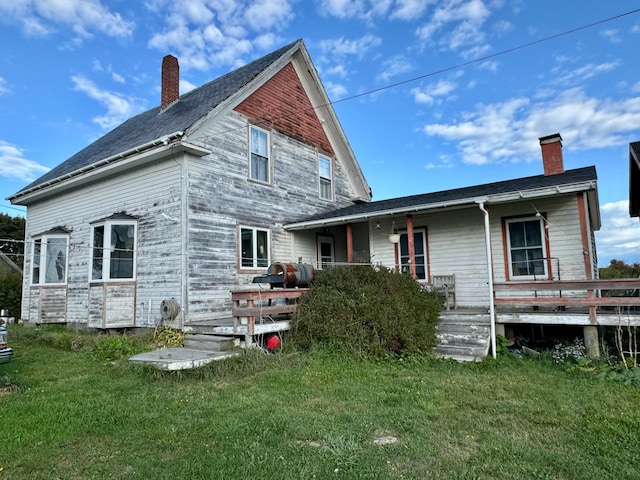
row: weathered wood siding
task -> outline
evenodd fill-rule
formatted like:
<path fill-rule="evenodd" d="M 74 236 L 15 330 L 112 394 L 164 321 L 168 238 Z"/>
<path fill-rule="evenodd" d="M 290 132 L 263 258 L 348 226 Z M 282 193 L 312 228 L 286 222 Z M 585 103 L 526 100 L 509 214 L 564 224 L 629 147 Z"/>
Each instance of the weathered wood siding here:
<path fill-rule="evenodd" d="M 230 290 L 244 286 L 248 286 L 256 275 L 265 273 L 266 269 L 241 269 L 239 263 L 239 230 L 241 226 L 263 228 L 270 230 L 271 252 L 270 261 L 295 261 L 291 235 L 282 228 L 282 224 L 323 211 L 350 204 L 353 190 L 342 169 L 340 159 L 334 159 L 334 182 L 335 202 L 319 199 L 317 160 L 318 150 L 315 146 L 285 135 L 276 130 L 270 130 L 271 184 L 265 184 L 249 180 L 249 119 L 235 111 L 216 122 L 205 123 L 190 140 L 211 149 L 212 153 L 190 165 L 188 179 L 189 321 L 229 316 L 231 305 Z M 312 251 L 315 265 L 315 246 Z"/>
<path fill-rule="evenodd" d="M 26 238 L 30 239 L 56 226 L 62 226 L 70 230 L 65 322 L 108 327 L 108 320 L 115 320 L 116 326 L 153 325 L 159 320 L 161 302 L 164 298 L 180 297 L 181 280 L 180 273 L 181 232 L 179 224 L 166 219 L 162 213 L 179 220 L 181 211 L 180 158 L 144 166 L 116 177 L 107 178 L 29 206 Z M 89 289 L 89 271 L 92 253 L 90 247 L 91 223 L 119 212 L 125 212 L 138 218 L 137 289 L 119 290 L 112 302 Z M 24 291 L 31 290 L 31 294 L 23 298 L 22 315 L 25 320 L 36 323 L 43 321 L 40 312 L 51 309 L 53 300 L 43 296 L 40 307 L 33 299 L 36 291 L 48 289 L 30 285 L 32 243 L 26 244 Z M 148 307 L 150 302 L 156 308 L 150 313 Z"/>

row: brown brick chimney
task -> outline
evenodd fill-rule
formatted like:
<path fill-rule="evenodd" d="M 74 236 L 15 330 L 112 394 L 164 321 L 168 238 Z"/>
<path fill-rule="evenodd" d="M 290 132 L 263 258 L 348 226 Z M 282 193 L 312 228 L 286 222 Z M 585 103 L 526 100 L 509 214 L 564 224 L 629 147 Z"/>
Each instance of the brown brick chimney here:
<path fill-rule="evenodd" d="M 170 105 L 179 99 L 179 68 L 178 59 L 172 55 L 168 55 L 163 58 L 162 65 L 161 105 L 161 109 L 165 109 Z"/>
<path fill-rule="evenodd" d="M 564 173 L 563 157 L 562 150 L 562 139 L 559 133 L 555 133 L 555 134 L 539 138 L 542 152 L 542 157 L 544 169 L 544 175 L 550 175 Z"/>

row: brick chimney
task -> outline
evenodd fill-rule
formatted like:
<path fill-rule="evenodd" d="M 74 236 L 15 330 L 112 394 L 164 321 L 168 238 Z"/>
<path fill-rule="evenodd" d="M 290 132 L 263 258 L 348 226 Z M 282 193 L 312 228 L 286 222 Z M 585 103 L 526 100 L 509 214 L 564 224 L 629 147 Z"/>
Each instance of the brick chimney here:
<path fill-rule="evenodd" d="M 163 58 L 162 65 L 161 105 L 161 109 L 163 110 L 179 99 L 179 68 L 178 59 L 172 55 L 168 55 Z"/>
<path fill-rule="evenodd" d="M 555 134 L 539 138 L 542 152 L 542 157 L 544 169 L 544 175 L 550 175 L 564 173 L 562 146 L 562 139 L 559 133 L 555 133 Z"/>

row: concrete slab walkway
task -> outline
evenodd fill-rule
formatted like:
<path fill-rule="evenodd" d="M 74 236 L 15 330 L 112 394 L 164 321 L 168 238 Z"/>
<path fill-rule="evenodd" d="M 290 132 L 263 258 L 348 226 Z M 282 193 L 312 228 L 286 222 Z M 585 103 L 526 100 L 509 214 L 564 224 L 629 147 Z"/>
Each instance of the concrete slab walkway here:
<path fill-rule="evenodd" d="M 189 369 L 200 367 L 215 361 L 240 355 L 238 351 L 217 352 L 184 348 L 165 348 L 153 351 L 141 353 L 129 358 L 129 361 L 150 365 L 159 369 L 171 371 Z"/>

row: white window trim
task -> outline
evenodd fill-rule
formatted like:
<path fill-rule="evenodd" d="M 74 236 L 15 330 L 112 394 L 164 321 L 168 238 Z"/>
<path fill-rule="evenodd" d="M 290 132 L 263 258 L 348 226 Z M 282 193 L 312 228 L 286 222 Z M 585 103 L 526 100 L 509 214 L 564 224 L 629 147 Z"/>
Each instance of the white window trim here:
<path fill-rule="evenodd" d="M 45 234 L 32 239 L 31 266 L 31 285 L 38 286 L 55 286 L 66 285 L 68 280 L 69 250 L 69 234 Z M 43 264 L 47 257 L 47 248 L 48 240 L 58 238 L 66 240 L 64 275 L 64 280 L 61 282 L 45 282 L 46 278 L 46 265 Z M 39 270 L 38 281 L 34 283 L 33 273 L 35 262 L 35 245 L 37 241 L 40 241 L 40 251 Z"/>
<path fill-rule="evenodd" d="M 322 154 L 318 154 L 318 184 L 319 198 L 323 200 L 332 201 L 334 200 L 334 194 L 333 163 L 333 159 L 330 157 Z M 329 177 L 322 176 L 320 172 L 320 163 L 321 159 L 327 160 L 329 164 Z M 329 197 L 322 197 L 322 179 L 328 180 L 330 187 L 330 193 Z"/>
<path fill-rule="evenodd" d="M 238 249 L 239 269 L 242 270 L 266 270 L 271 263 L 271 230 L 267 228 L 256 227 L 245 225 L 239 225 L 238 236 L 239 240 L 238 245 Z M 252 266 L 243 265 L 242 246 L 242 230 L 248 230 L 252 232 Z M 258 266 L 258 251 L 257 232 L 266 232 L 267 236 L 267 253 L 266 266 Z"/>
<path fill-rule="evenodd" d="M 108 220 L 110 221 L 101 222 L 91 225 L 89 275 L 89 281 L 93 283 L 117 283 L 136 281 L 137 266 L 138 234 L 138 221 L 134 220 Z M 128 278 L 110 278 L 110 269 L 112 249 L 110 245 L 111 237 L 111 227 L 115 225 L 134 225 L 134 230 L 133 261 L 132 277 Z M 103 251 L 102 262 L 102 278 L 97 279 L 93 278 L 94 242 L 94 230 L 99 227 L 104 227 L 103 243 L 102 247 Z"/>
<path fill-rule="evenodd" d="M 249 125 L 249 140 L 248 177 L 250 181 L 256 182 L 267 185 L 271 184 L 272 175 L 271 142 L 271 136 L 269 131 L 261 128 L 254 125 Z M 266 181 L 262 179 L 258 178 L 254 178 L 252 175 L 252 135 L 251 133 L 253 129 L 257 130 L 266 134 L 267 149 L 266 153 L 267 153 L 266 159 L 267 163 L 267 177 Z"/>
<path fill-rule="evenodd" d="M 321 244 L 325 243 L 329 244 L 331 249 L 331 254 L 328 262 L 326 262 L 326 266 L 333 266 L 335 263 L 335 244 L 334 237 L 331 236 L 319 235 L 316 242 L 317 254 L 317 268 L 320 270 L 324 269 L 325 263 L 321 254 Z"/>
<path fill-rule="evenodd" d="M 545 225 L 543 220 L 541 217 L 533 216 L 528 217 L 522 217 L 506 219 L 505 224 L 506 231 L 505 233 L 507 244 L 507 259 L 509 275 L 509 279 L 527 280 L 547 278 L 549 274 L 548 270 L 546 237 L 545 234 Z M 536 221 L 540 223 L 542 253 L 542 257 L 541 261 L 543 265 L 544 273 L 540 275 L 526 275 L 514 274 L 513 269 L 512 249 L 511 244 L 510 225 L 516 223 L 521 223 L 528 221 Z"/>
<path fill-rule="evenodd" d="M 419 228 L 413 228 L 414 236 L 416 232 L 421 232 L 424 252 L 424 259 L 425 277 L 424 279 L 420 278 L 416 279 L 421 283 L 428 283 L 430 280 L 430 276 L 428 260 L 427 239 L 427 228 L 423 227 Z M 405 267 L 402 263 L 401 245 L 399 242 L 397 246 L 398 256 L 398 262 L 400 267 L 400 271 L 403 271 L 403 267 Z M 401 236 L 403 235 L 408 236 L 408 231 L 403 231 L 399 232 Z M 409 268 L 408 264 L 405 265 L 407 269 Z"/>

